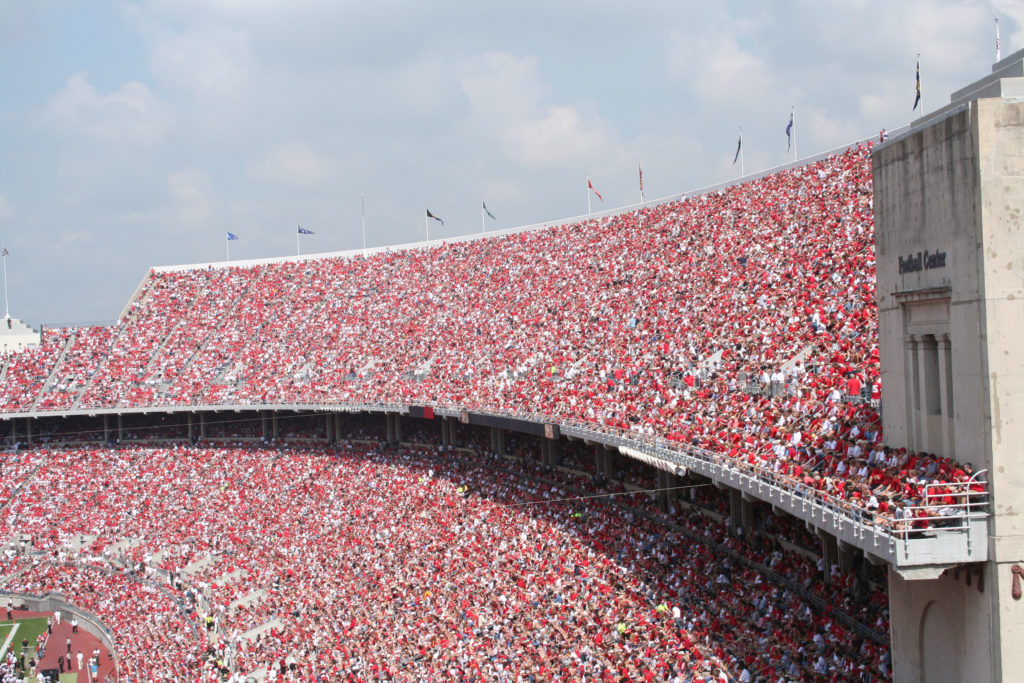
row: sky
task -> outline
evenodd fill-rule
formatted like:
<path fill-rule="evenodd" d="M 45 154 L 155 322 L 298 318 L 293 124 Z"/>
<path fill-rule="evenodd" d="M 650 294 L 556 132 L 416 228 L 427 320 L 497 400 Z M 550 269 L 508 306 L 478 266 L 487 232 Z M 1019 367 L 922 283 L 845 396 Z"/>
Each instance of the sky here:
<path fill-rule="evenodd" d="M 303 254 L 362 248 L 361 197 L 365 197 L 366 245 L 374 248 L 423 240 L 426 209 L 445 220 L 431 225 L 431 238 L 448 238 L 481 231 L 481 199 L 493 215 L 487 229 L 501 229 L 585 214 L 587 175 L 604 202 L 591 195 L 594 211 L 630 205 L 639 199 L 637 164 L 642 163 L 646 198 L 668 196 L 736 178 L 733 160 L 740 125 L 747 173 L 788 162 L 786 124 L 795 105 L 797 152 L 804 158 L 911 122 L 916 54 L 920 52 L 924 110 L 945 105 L 952 91 L 989 73 L 995 57 L 995 17 L 999 17 L 1003 57 L 1024 47 L 1024 7 L 1012 0 L 792 0 L 480 1 L 423 0 L 0 0 L 0 238 L 6 244 L 10 314 L 34 326 L 114 321 L 151 266 L 224 260 L 227 231 L 233 260 L 295 255 L 298 224 L 316 233 L 302 238 Z"/>

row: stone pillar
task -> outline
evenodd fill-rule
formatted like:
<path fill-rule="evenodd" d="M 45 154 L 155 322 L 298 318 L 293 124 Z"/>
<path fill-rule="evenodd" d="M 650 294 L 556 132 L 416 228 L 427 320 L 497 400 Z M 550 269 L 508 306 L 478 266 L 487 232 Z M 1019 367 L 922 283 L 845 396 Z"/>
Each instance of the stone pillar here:
<path fill-rule="evenodd" d="M 603 474 L 604 472 L 604 463 L 603 458 L 604 456 L 602 444 L 594 444 L 594 462 L 595 472 Z"/>
<path fill-rule="evenodd" d="M 187 415 L 188 437 L 190 441 L 194 439 L 194 415 L 191 411 Z"/>
<path fill-rule="evenodd" d="M 729 495 L 730 513 L 729 517 L 730 525 L 730 530 L 735 534 L 737 527 L 741 526 L 742 512 L 742 493 L 737 489 L 728 488 Z"/>
<path fill-rule="evenodd" d="M 856 548 L 840 540 L 837 541 L 838 561 L 841 574 L 847 574 L 853 570 L 854 561 Z"/>
<path fill-rule="evenodd" d="M 205 417 L 205 412 L 199 412 L 200 424 L 200 436 L 204 441 L 207 437 L 207 427 Z M 120 421 L 120 415 L 119 417 L 119 433 L 120 431 L 121 424 Z"/>
<path fill-rule="evenodd" d="M 268 421 L 266 412 L 261 412 L 260 419 L 261 417 L 261 439 L 265 441 L 268 439 Z M 190 421 L 190 427 L 191 425 L 191 419 Z"/>
<path fill-rule="evenodd" d="M 272 430 L 272 436 L 273 440 L 277 440 L 279 436 L 279 431 L 278 416 L 276 411 L 274 411 L 271 416 Z"/>
<path fill-rule="evenodd" d="M 952 374 L 952 361 L 950 343 L 950 338 L 948 334 L 936 335 L 938 359 L 941 422 L 942 456 L 951 457 L 954 449 L 954 427 Z"/>
<path fill-rule="evenodd" d="M 29 445 L 33 444 L 32 443 L 32 423 L 31 418 L 25 418 L 26 434 L 26 440 Z"/>
<path fill-rule="evenodd" d="M 916 418 L 919 404 L 918 384 L 915 380 L 917 364 L 917 353 L 916 344 L 912 336 L 907 336 L 904 341 L 905 369 L 904 377 L 906 401 L 906 412 L 908 447 L 913 450 L 918 450 L 920 443 L 919 423 Z"/>
<path fill-rule="evenodd" d="M 342 431 L 342 413 L 334 413 L 335 435 L 336 442 L 348 437 L 341 437 Z"/>
<path fill-rule="evenodd" d="M 604 463 L 606 479 L 610 481 L 614 479 L 616 472 L 616 460 L 618 456 L 616 449 L 604 445 Z"/>
<path fill-rule="evenodd" d="M 109 442 L 110 438 L 109 415 L 104 413 L 103 418 L 103 438 L 104 442 Z"/>
<path fill-rule="evenodd" d="M 497 442 L 497 428 L 493 427 L 489 427 L 490 446 L 490 450 L 495 453 L 498 451 Z"/>
<path fill-rule="evenodd" d="M 391 444 L 395 444 L 394 429 L 394 422 L 393 415 L 389 413 L 385 413 L 386 443 Z"/>
<path fill-rule="evenodd" d="M 741 497 L 741 518 L 744 534 L 748 537 L 752 534 L 755 528 L 755 516 L 754 499 L 749 498 L 744 494 Z"/>
<path fill-rule="evenodd" d="M 442 446 L 446 451 L 451 444 L 451 442 L 448 425 L 447 423 L 448 421 L 446 417 L 441 417 L 440 422 L 441 430 Z"/>
<path fill-rule="evenodd" d="M 498 428 L 497 432 L 497 436 L 498 444 L 497 453 L 502 456 L 505 456 L 507 453 L 507 447 L 506 440 L 507 434 L 506 430 Z"/>
<path fill-rule="evenodd" d="M 402 418 L 401 414 L 395 414 L 393 417 L 393 421 L 394 427 L 393 427 L 395 442 L 397 444 L 403 443 L 402 424 Z"/>
<path fill-rule="evenodd" d="M 817 530 L 816 533 L 821 541 L 824 575 L 823 579 L 826 584 L 831 584 L 831 567 L 837 563 L 838 559 L 838 545 L 836 537 L 822 530 Z"/>
<path fill-rule="evenodd" d="M 123 440 L 124 436 L 123 431 L 123 415 L 118 413 L 117 418 L 117 437 L 119 441 Z"/>
<path fill-rule="evenodd" d="M 327 444 L 332 444 L 334 441 L 333 425 L 334 425 L 333 415 L 330 413 L 325 413 L 325 440 Z"/>
<path fill-rule="evenodd" d="M 929 434 L 928 426 L 927 389 L 927 364 L 926 359 L 927 335 L 915 335 L 914 338 L 916 351 L 918 395 L 916 422 L 920 440 L 918 450 L 930 450 L 934 447 L 932 442 L 934 435 Z"/>

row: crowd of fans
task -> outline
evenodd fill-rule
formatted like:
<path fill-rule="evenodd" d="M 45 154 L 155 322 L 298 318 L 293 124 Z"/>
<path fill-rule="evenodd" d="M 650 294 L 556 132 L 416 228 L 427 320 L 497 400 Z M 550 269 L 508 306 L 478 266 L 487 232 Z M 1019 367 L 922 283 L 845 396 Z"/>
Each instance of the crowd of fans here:
<path fill-rule="evenodd" d="M 348 258 L 325 258 L 248 266 L 152 272 L 116 327 L 46 332 L 41 348 L 6 358 L 0 400 L 2 411 L 175 405 L 395 403 L 485 411 L 579 424 L 673 447 L 697 447 L 864 510 L 866 518 L 901 529 L 915 523 L 929 484 L 970 480 L 971 470 L 948 459 L 885 447 L 874 402 L 879 394 L 870 149 L 862 148 L 720 191 L 608 217 L 512 235 Z"/>
<path fill-rule="evenodd" d="M 74 604 L 101 617 L 114 632 L 121 681 L 204 681 L 264 672 L 269 680 L 368 681 L 874 680 L 889 676 L 887 646 L 868 632 L 886 633 L 885 595 L 853 574 L 844 575 L 780 544 L 773 532 L 782 521 L 766 516 L 766 527 L 730 536 L 725 525 L 677 501 L 666 513 L 644 494 L 612 499 L 585 496 L 621 491 L 622 481 L 594 488 L 590 473 L 573 468 L 586 459 L 567 450 L 567 468 L 552 470 L 536 464 L 536 444 L 523 440 L 506 459 L 474 446 L 461 451 L 343 442 L 333 449 L 294 446 L 208 448 L 180 445 L 43 449 L 3 455 L 3 474 L 23 478 L 1 511 L 7 538 L 15 531 L 31 538 L 30 545 L 10 550 L 3 589 L 34 593 L 57 590 Z M 692 503 L 712 494 L 713 486 L 683 492 Z M 629 476 L 643 486 L 652 475 L 639 468 Z"/>

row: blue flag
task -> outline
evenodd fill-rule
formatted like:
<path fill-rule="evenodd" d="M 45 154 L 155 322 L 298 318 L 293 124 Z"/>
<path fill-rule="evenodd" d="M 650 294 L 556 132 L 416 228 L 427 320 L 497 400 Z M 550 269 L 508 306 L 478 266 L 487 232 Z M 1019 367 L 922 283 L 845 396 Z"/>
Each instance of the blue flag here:
<path fill-rule="evenodd" d="M 298 226 L 298 234 L 305 235 L 310 235 L 315 234 L 312 230 L 305 229 L 300 226 Z"/>
<path fill-rule="evenodd" d="M 230 232 L 226 232 L 227 238 L 228 241 L 238 240 L 239 238 L 234 234 Z"/>
<path fill-rule="evenodd" d="M 791 115 L 788 124 L 786 128 L 787 142 L 787 152 L 789 152 L 791 148 L 792 140 L 791 134 L 794 123 L 794 115 L 791 111 Z"/>

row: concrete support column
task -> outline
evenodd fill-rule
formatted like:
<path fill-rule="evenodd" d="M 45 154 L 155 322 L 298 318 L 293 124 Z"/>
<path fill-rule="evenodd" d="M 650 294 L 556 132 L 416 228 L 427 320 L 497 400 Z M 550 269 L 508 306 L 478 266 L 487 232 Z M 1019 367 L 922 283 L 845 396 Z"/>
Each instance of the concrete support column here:
<path fill-rule="evenodd" d="M 342 417 L 341 413 L 334 413 L 335 432 L 335 436 L 336 442 L 341 440 L 342 428 Z"/>
<path fill-rule="evenodd" d="M 932 437 L 929 433 L 927 426 L 928 419 L 927 400 L 927 378 L 926 345 L 927 335 L 914 335 L 917 369 L 917 389 L 918 395 L 916 421 L 917 428 L 920 438 L 918 450 L 932 450 Z"/>
<path fill-rule="evenodd" d="M 494 426 L 489 428 L 490 446 L 490 451 L 496 453 L 497 451 L 497 430 Z"/>
<path fill-rule="evenodd" d="M 261 440 L 268 440 L 268 421 L 266 412 L 261 412 L 260 419 L 261 417 Z M 191 426 L 191 419 L 190 424 Z"/>
<path fill-rule="evenodd" d="M 334 426 L 333 415 L 329 413 L 325 413 L 325 439 L 327 444 L 332 444 L 334 441 L 333 424 Z"/>
<path fill-rule="evenodd" d="M 103 418 L 103 438 L 104 442 L 109 442 L 110 438 L 109 415 L 104 413 Z"/>
<path fill-rule="evenodd" d="M 730 488 L 729 491 L 730 516 L 729 514 L 730 529 L 734 534 L 741 523 L 742 515 L 742 495 L 739 490 Z"/>
<path fill-rule="evenodd" d="M 616 465 L 617 451 L 611 447 L 603 446 L 604 456 L 604 471 L 606 479 L 610 481 L 614 479 L 616 472 Z"/>
<path fill-rule="evenodd" d="M 441 433 L 442 443 L 442 447 L 446 449 L 451 445 L 451 441 L 447 422 L 449 422 L 445 416 L 440 419 Z"/>
<path fill-rule="evenodd" d="M 31 418 L 25 418 L 26 434 L 26 440 L 28 444 L 32 445 L 32 425 Z"/>
<path fill-rule="evenodd" d="M 821 541 L 824 576 L 824 581 L 827 585 L 831 583 L 831 567 L 838 563 L 838 543 L 836 537 L 824 531 L 818 530 L 817 535 Z"/>
<path fill-rule="evenodd" d="M 187 416 L 188 437 L 190 441 L 194 439 L 194 414 L 190 412 Z"/>
<path fill-rule="evenodd" d="M 396 414 L 392 417 L 394 418 L 393 423 L 394 424 L 393 429 L 394 433 L 395 443 L 398 444 L 402 443 L 403 439 L 402 428 L 402 418 L 401 414 Z"/>
<path fill-rule="evenodd" d="M 741 520 L 744 533 L 748 538 L 754 530 L 755 526 L 755 514 L 754 501 L 741 494 Z"/>
<path fill-rule="evenodd" d="M 502 456 L 507 455 L 507 434 L 506 430 L 498 428 L 497 433 L 497 453 Z"/>
<path fill-rule="evenodd" d="M 838 562 L 841 574 L 847 574 L 853 570 L 854 561 L 856 548 L 840 540 L 841 541 L 837 541 Z"/>
<path fill-rule="evenodd" d="M 909 336 L 905 338 L 904 350 L 905 362 L 904 380 L 905 382 L 907 435 L 909 442 L 908 447 L 913 450 L 919 450 L 921 441 L 920 426 L 917 416 L 920 404 L 919 383 L 914 380 L 917 375 L 917 347 L 913 337 Z"/>
<path fill-rule="evenodd" d="M 273 412 L 271 417 L 272 431 L 272 439 L 277 440 L 279 436 L 279 431 L 278 418 L 277 411 Z"/>
<path fill-rule="evenodd" d="M 200 437 L 205 440 L 207 437 L 207 427 L 205 417 L 205 412 L 199 413 L 200 423 Z M 121 424 L 120 414 L 118 418 L 119 439 L 120 438 Z"/>
<path fill-rule="evenodd" d="M 941 422 L 942 426 L 942 456 L 949 457 L 953 456 L 954 440 L 954 427 L 952 379 L 952 361 L 949 334 L 941 334 L 936 336 L 938 359 Z"/>
<path fill-rule="evenodd" d="M 120 442 L 124 437 L 123 430 L 123 415 L 119 414 L 117 416 L 117 438 Z"/>
<path fill-rule="evenodd" d="M 386 443 L 391 444 L 395 444 L 394 429 L 394 416 L 389 413 L 385 413 Z"/>

